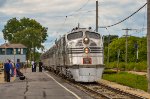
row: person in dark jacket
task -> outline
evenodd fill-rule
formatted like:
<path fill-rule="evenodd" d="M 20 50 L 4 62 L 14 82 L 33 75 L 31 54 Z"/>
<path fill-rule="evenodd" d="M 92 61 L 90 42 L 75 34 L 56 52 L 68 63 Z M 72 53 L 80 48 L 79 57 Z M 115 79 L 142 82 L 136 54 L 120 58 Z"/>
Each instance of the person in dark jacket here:
<path fill-rule="evenodd" d="M 32 66 L 32 72 L 34 72 L 34 61 L 31 62 Z"/>
<path fill-rule="evenodd" d="M 21 68 L 20 64 L 17 60 L 16 67 L 16 77 L 19 77 L 18 72 L 20 72 L 20 68 Z"/>
<path fill-rule="evenodd" d="M 40 60 L 39 65 L 39 72 L 42 72 L 42 68 L 43 64 Z"/>
<path fill-rule="evenodd" d="M 4 65 L 5 78 L 5 81 L 10 82 L 10 68 L 11 70 L 10 64 L 8 59 L 7 61 Z"/>
<path fill-rule="evenodd" d="M 34 62 L 34 72 L 36 72 L 36 68 L 37 64 L 38 63 Z"/>

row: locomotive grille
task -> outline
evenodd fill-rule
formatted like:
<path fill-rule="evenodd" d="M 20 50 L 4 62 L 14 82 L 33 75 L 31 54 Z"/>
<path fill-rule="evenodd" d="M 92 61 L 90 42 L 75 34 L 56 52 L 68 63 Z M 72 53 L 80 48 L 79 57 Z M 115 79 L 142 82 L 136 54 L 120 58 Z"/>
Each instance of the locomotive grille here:
<path fill-rule="evenodd" d="M 83 47 L 79 48 L 68 48 L 68 52 L 67 50 L 68 54 L 79 54 L 84 53 L 83 48 Z"/>
<path fill-rule="evenodd" d="M 84 47 L 79 47 L 81 48 L 68 48 L 68 49 L 67 53 L 70 54 L 80 54 L 84 53 Z M 89 47 L 90 51 L 89 53 L 103 53 L 103 48 L 101 47 Z"/>
<path fill-rule="evenodd" d="M 103 53 L 103 48 L 101 47 L 90 47 L 90 51 L 91 49 L 90 53 Z"/>

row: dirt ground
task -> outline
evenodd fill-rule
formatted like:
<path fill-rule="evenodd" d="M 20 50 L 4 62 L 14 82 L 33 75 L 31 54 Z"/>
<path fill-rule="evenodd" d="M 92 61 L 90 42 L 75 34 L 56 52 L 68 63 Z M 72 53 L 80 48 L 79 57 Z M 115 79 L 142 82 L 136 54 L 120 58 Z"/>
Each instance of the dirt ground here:
<path fill-rule="evenodd" d="M 0 70 L 0 84 L 5 83 L 6 83 L 4 80 L 4 71 L 2 70 Z M 14 77 L 11 77 L 11 81 L 9 82 L 13 82 L 16 78 L 15 75 Z"/>
<path fill-rule="evenodd" d="M 144 91 L 137 89 L 136 89 L 126 86 L 121 85 L 116 83 L 105 80 L 101 79 L 99 82 L 106 84 L 112 87 L 120 89 L 130 93 L 139 95 L 147 98 L 148 99 L 150 99 L 150 94 Z"/>
<path fill-rule="evenodd" d="M 2 72 L 0 72 L 0 84 L 3 83 L 4 83 L 4 73 Z"/>

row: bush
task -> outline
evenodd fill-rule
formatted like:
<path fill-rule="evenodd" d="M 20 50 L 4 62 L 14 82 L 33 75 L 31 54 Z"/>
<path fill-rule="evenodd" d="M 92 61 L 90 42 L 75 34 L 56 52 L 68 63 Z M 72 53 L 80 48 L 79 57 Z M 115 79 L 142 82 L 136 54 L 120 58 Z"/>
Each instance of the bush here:
<path fill-rule="evenodd" d="M 111 62 L 107 64 L 106 62 L 106 68 L 107 68 L 111 69 L 116 68 L 117 64 L 116 60 L 115 62 Z"/>
<path fill-rule="evenodd" d="M 109 69 L 105 69 L 103 73 L 104 74 L 113 74 L 118 72 L 110 70 Z"/>
<path fill-rule="evenodd" d="M 135 65 L 135 71 L 147 71 L 147 63 L 148 62 L 145 61 L 137 63 L 137 65 Z"/>
<path fill-rule="evenodd" d="M 119 70 L 125 70 L 126 69 L 126 65 L 125 62 L 120 62 L 119 65 Z"/>
<path fill-rule="evenodd" d="M 127 66 L 125 62 L 120 62 L 118 65 L 118 69 L 121 70 L 134 71 L 132 70 L 137 71 L 146 71 L 147 69 L 147 65 L 146 61 L 142 61 L 144 62 L 139 62 L 137 63 L 133 62 L 127 63 Z M 115 61 L 116 62 L 111 62 L 107 64 L 106 63 L 106 68 L 112 69 L 116 69 L 117 67 L 117 62 Z"/>
<path fill-rule="evenodd" d="M 137 64 L 132 62 L 133 63 L 128 63 L 126 67 L 126 70 L 130 71 L 135 69 L 135 68 Z"/>

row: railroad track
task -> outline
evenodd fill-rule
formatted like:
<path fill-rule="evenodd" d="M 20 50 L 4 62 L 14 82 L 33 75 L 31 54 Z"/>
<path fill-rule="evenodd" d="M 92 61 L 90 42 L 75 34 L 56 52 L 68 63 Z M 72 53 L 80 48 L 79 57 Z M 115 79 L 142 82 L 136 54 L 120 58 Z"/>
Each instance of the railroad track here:
<path fill-rule="evenodd" d="M 141 96 L 135 95 L 137 94 L 132 94 L 124 91 L 120 89 L 110 87 L 110 86 L 100 83 L 95 83 L 91 84 L 85 83 L 87 84 L 83 83 L 85 84 L 81 83 L 77 83 L 77 85 L 85 89 L 84 91 L 88 92 L 92 94 L 93 94 L 92 97 L 98 99 L 102 99 L 100 98 L 107 99 L 148 99 L 146 98 Z"/>
<path fill-rule="evenodd" d="M 147 98 L 134 94 L 129 93 L 124 91 L 120 89 L 111 87 L 106 84 L 100 83 L 79 83 L 65 79 L 62 79 L 71 85 L 82 90 L 88 94 L 92 95 L 90 96 L 96 99 L 147 99 Z M 53 74 L 57 76 L 59 76 L 54 73 Z"/>

